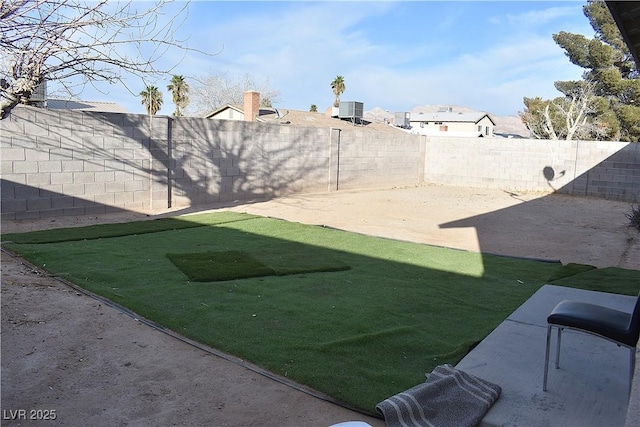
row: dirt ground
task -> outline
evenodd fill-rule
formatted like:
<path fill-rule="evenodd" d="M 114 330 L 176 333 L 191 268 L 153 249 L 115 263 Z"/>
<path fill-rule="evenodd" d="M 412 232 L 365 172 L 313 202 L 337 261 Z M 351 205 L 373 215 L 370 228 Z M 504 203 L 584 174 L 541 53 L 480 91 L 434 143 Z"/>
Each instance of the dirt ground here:
<path fill-rule="evenodd" d="M 104 426 L 137 425 L 278 426 L 324 426 L 359 419 L 377 427 L 384 423 L 286 385 L 231 357 L 222 357 L 185 342 L 69 286 L 3 251 L 1 286 L 2 425 L 81 425 Z M 632 210 L 629 203 L 555 195 L 517 194 L 501 191 L 429 186 L 396 189 L 284 197 L 270 201 L 232 206 L 208 206 L 207 209 L 228 209 L 312 224 L 319 224 L 367 234 L 482 252 L 590 264 L 600 267 L 613 266 L 640 270 L 640 232 L 627 226 L 626 214 Z M 144 219 L 158 217 L 134 213 L 1 223 L 3 233 Z"/>

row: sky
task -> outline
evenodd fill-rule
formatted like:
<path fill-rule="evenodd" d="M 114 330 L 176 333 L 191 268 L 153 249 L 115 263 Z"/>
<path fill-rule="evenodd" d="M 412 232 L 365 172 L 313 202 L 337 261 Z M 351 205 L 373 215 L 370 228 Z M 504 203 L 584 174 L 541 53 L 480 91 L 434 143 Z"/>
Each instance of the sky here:
<path fill-rule="evenodd" d="M 582 11 L 585 1 L 386 1 L 326 2 L 300 1 L 294 2 L 196 1 L 190 3 L 176 37 L 186 39 L 188 47 L 210 53 L 206 55 L 195 52 L 169 52 L 160 59 L 188 81 L 207 75 L 224 74 L 232 78 L 248 74 L 280 93 L 273 107 L 308 111 L 313 103 L 323 112 L 335 100 L 329 83 L 337 76 L 344 76 L 346 88 L 340 100 L 363 102 L 365 111 L 378 107 L 391 112 L 409 111 L 417 106 L 430 105 L 463 106 L 501 116 L 515 115 L 524 108 L 523 97 L 553 98 L 561 94 L 554 89 L 554 81 L 579 79 L 584 70 L 570 63 L 564 52 L 553 40 L 552 35 L 563 30 L 593 38 L 593 30 Z M 140 100 L 122 87 L 104 83 L 94 88 L 87 86 L 80 96 L 81 100 L 117 102 L 132 113 L 146 113 Z M 168 78 L 151 81 L 163 91 L 164 103 L 159 114 L 171 115 L 174 107 L 166 87 L 169 82 Z M 127 85 L 138 92 L 144 89 L 144 83 L 137 78 L 127 80 Z"/>

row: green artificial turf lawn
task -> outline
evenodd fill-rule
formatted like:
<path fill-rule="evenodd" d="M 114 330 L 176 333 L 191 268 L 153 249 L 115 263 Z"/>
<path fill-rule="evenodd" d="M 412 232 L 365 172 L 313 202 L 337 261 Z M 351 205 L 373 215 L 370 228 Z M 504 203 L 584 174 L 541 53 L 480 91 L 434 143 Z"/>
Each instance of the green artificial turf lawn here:
<path fill-rule="evenodd" d="M 325 272 L 347 270 L 348 266 L 327 256 L 321 257 L 315 257 L 305 253 L 288 252 L 281 247 L 280 251 L 257 252 L 253 255 L 244 251 L 230 251 L 178 254 L 167 254 L 168 258 L 192 281 L 205 282 L 233 280 L 237 279 L 275 275 L 286 275 L 304 273 Z"/>
<path fill-rule="evenodd" d="M 588 271 L 596 269 L 596 267 L 589 265 L 573 263 L 568 263 L 557 270 L 552 276 L 547 279 L 549 283 L 559 282 L 561 279 L 569 277 L 578 275 Z"/>
<path fill-rule="evenodd" d="M 576 270 L 574 274 L 557 278 L 552 278 L 548 283 L 560 286 L 571 287 L 589 290 L 630 295 L 637 295 L 640 290 L 640 272 L 635 270 L 629 270 L 612 267 L 602 268 L 598 269 L 594 267 L 575 264 L 573 266 L 569 264 L 571 268 Z M 584 267 L 581 270 L 580 266 Z"/>
<path fill-rule="evenodd" d="M 153 233 L 163 231 L 176 230 L 214 225 L 229 222 L 248 220 L 256 216 L 245 214 L 241 217 L 231 212 L 220 212 L 215 215 L 197 215 L 172 218 L 163 218 L 152 220 L 138 221 L 116 224 L 104 224 L 68 229 L 57 229 L 36 231 L 27 233 L 12 233 L 3 235 L 2 240 L 17 243 L 52 243 L 115 237 Z"/>
<path fill-rule="evenodd" d="M 398 241 L 272 219 L 227 212 L 176 218 L 175 223 L 192 222 L 200 226 L 160 227 L 153 232 L 122 234 L 132 226 L 117 224 L 99 227 L 99 237 L 85 230 L 52 230 L 48 236 L 12 235 L 7 247 L 39 266 L 126 307 L 140 315 L 195 340 L 230 353 L 372 413 L 378 402 L 424 381 L 424 375 L 443 362 L 454 364 L 558 271 L 560 264 L 487 255 Z M 241 260 L 249 259 L 282 274 L 221 281 L 193 282 L 168 257 L 191 259 L 212 253 L 242 254 Z M 621 285 L 631 294 L 638 294 L 638 272 L 627 273 Z M 579 285 L 578 275 L 559 279 Z M 82 234 L 82 240 L 70 238 Z"/>

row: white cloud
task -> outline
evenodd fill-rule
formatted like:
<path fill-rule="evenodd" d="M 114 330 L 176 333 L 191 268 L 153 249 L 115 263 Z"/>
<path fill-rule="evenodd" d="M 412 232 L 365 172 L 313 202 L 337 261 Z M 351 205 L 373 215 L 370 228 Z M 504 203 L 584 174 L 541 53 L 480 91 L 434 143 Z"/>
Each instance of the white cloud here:
<path fill-rule="evenodd" d="M 531 27 L 538 27 L 545 25 L 562 18 L 572 18 L 582 13 L 582 4 L 575 3 L 577 4 L 574 6 L 552 7 L 540 10 L 529 11 L 519 14 L 508 14 L 504 16 L 504 20 L 513 28 Z M 497 18 L 499 23 L 503 18 Z"/>
<path fill-rule="evenodd" d="M 384 22 L 383 18 L 400 6 L 413 7 L 408 3 L 366 2 L 276 3 L 268 7 L 244 8 L 245 12 L 236 16 L 215 16 L 216 2 L 205 4 L 212 9 L 209 16 L 192 16 L 182 28 L 190 35 L 189 46 L 220 53 L 210 57 L 189 53 L 183 59 L 180 52 L 169 52 L 164 59 L 181 63 L 174 71 L 190 78 L 208 73 L 251 74 L 259 80 L 268 79 L 281 94 L 279 108 L 307 109 L 314 103 L 322 110 L 331 104 L 333 97 L 329 84 L 336 75 L 344 75 L 347 88 L 343 100 L 364 101 L 366 110 L 376 107 L 400 111 L 427 104 L 445 104 L 464 105 L 498 114 L 516 114 L 522 107 L 523 96 L 555 97 L 554 81 L 580 78 L 582 70 L 571 64 L 551 38 L 551 30 L 588 27 L 588 21 L 582 16 L 581 5 L 555 6 L 534 11 L 493 15 L 490 25 L 473 27 L 482 34 L 466 32 L 465 19 L 474 19 L 449 6 L 442 14 L 439 26 L 420 28 L 421 39 L 397 42 L 393 25 L 406 25 L 403 21 L 392 23 L 387 27 L 371 28 L 370 21 Z M 162 114 L 170 114 L 172 110 L 170 95 L 166 93 Z M 132 99 L 129 110 L 143 112 L 138 99 Z M 158 87 L 165 90 L 167 82 L 157 82 Z M 483 43 L 477 41 L 484 38 L 491 41 Z"/>
<path fill-rule="evenodd" d="M 515 114 L 523 108 L 522 98 L 535 96 L 554 97 L 559 95 L 553 86 L 553 81 L 579 78 L 581 70 L 569 63 L 552 40 L 538 38 L 522 42 L 497 46 L 472 54 L 465 54 L 448 62 L 420 70 L 408 72 L 384 67 L 364 67 L 357 70 L 357 78 L 347 81 L 348 90 L 360 101 L 365 101 L 365 109 L 377 107 L 398 111 L 409 110 L 417 105 L 434 104 L 462 105 L 502 115 Z"/>

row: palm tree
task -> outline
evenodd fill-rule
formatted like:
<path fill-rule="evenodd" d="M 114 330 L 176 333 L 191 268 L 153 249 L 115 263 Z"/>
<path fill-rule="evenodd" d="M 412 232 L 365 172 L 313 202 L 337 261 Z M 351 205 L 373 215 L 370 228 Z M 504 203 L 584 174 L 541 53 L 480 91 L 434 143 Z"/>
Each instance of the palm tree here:
<path fill-rule="evenodd" d="M 344 82 L 344 77 L 339 75 L 331 82 L 331 87 L 335 96 L 334 107 L 339 107 L 340 100 L 340 96 L 346 89 L 345 80 Z"/>
<path fill-rule="evenodd" d="M 144 90 L 140 92 L 141 102 L 145 107 L 147 114 L 151 116 L 156 114 L 160 110 L 163 101 L 162 94 L 157 87 L 153 86 L 147 86 Z"/>
<path fill-rule="evenodd" d="M 316 104 L 312 104 L 310 107 L 310 112 L 317 112 L 318 110 L 317 111 L 317 106 Z"/>
<path fill-rule="evenodd" d="M 189 90 L 189 87 L 185 81 L 184 77 L 181 75 L 173 75 L 171 82 L 166 88 L 172 93 L 172 99 L 175 106 L 175 110 L 173 114 L 175 117 L 179 117 L 183 116 L 183 110 L 187 107 L 189 100 L 188 94 Z"/>

